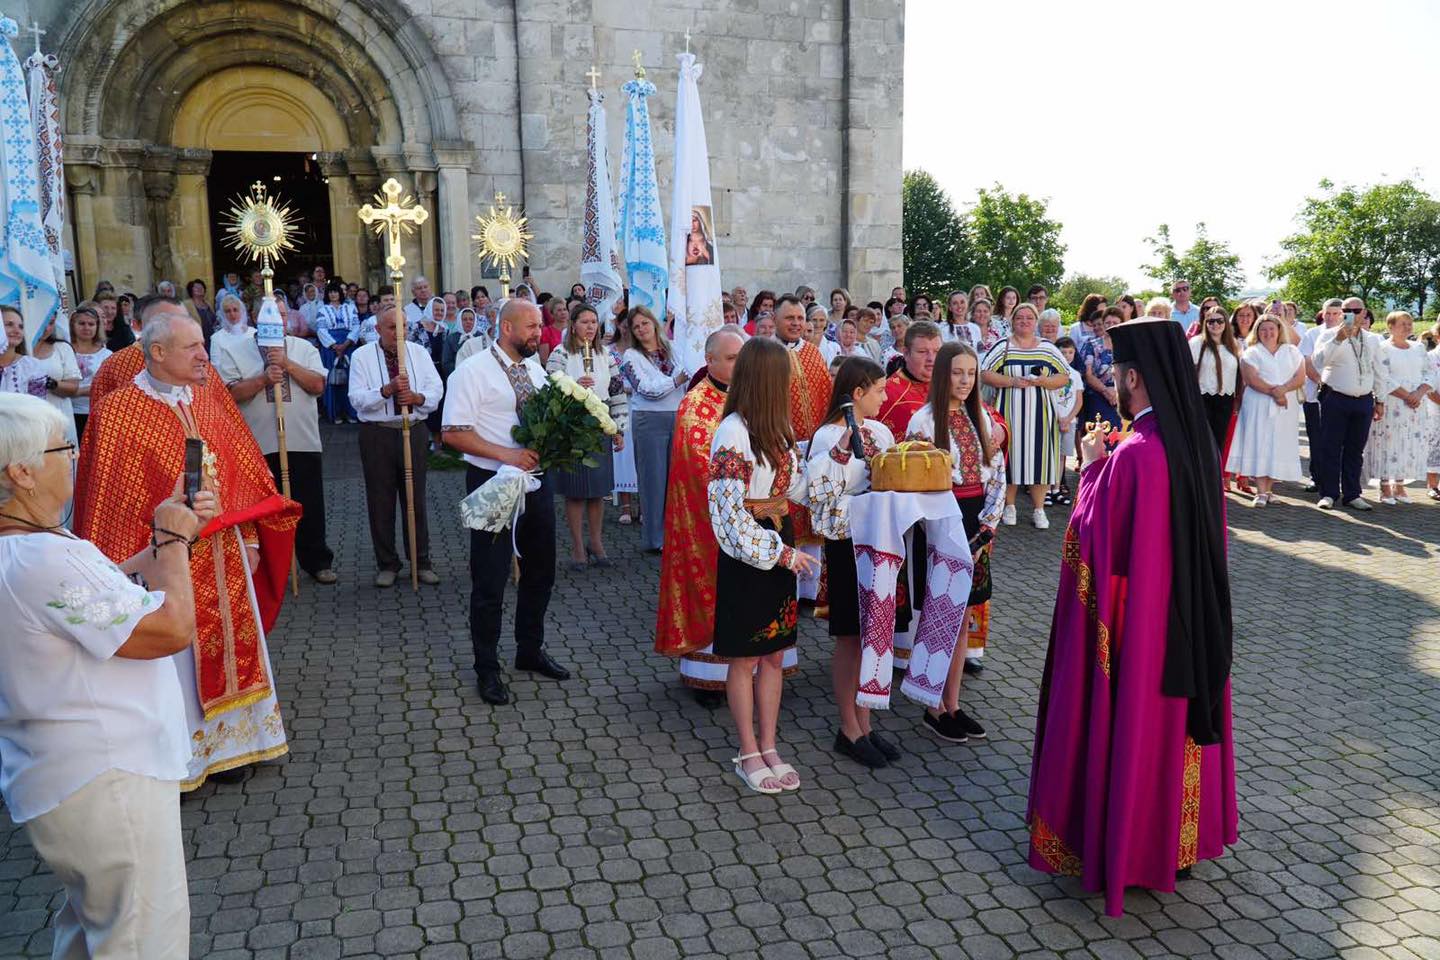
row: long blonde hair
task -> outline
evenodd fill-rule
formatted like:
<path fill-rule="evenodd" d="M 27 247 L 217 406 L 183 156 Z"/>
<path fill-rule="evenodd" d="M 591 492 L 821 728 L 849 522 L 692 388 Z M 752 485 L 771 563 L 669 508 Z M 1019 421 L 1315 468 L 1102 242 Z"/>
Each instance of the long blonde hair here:
<path fill-rule="evenodd" d="M 636 349 L 643 353 L 647 350 L 634 335 L 633 322 L 636 317 L 643 317 L 648 319 L 652 324 L 655 335 L 657 351 L 664 359 L 670 359 L 672 355 L 672 349 L 661 324 L 650 310 L 643 306 L 636 306 L 629 311 L 624 328 L 625 336 L 623 349 Z"/>

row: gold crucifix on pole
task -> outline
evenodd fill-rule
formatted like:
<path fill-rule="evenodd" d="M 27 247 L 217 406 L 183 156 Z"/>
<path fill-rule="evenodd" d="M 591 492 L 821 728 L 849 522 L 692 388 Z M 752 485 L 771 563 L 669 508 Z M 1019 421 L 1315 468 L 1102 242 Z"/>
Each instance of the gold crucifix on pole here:
<path fill-rule="evenodd" d="M 402 250 L 402 237 L 427 221 L 429 214 L 409 194 L 404 195 L 402 186 L 392 177 L 381 186 L 382 194 L 374 197 L 374 205 L 367 203 L 357 213 L 364 224 L 374 227 L 377 235 L 384 236 L 387 242 L 386 262 L 391 283 L 399 296 L 403 283 L 403 268 L 406 262 Z M 409 546 L 409 563 L 413 590 L 418 591 L 418 552 L 412 454 L 410 409 L 408 404 L 399 404 L 402 426 L 403 467 L 405 486 L 407 531 Z M 406 335 L 404 314 L 398 305 L 394 308 L 398 370 L 397 380 L 408 384 Z"/>

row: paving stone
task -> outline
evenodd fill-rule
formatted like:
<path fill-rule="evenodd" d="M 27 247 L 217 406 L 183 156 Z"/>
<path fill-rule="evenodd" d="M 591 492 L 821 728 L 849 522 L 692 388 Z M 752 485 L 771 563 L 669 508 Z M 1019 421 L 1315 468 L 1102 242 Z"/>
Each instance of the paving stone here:
<path fill-rule="evenodd" d="M 991 730 L 987 741 L 944 747 L 918 732 L 919 709 L 899 699 L 874 721 L 908 751 L 898 766 L 868 773 L 836 757 L 825 625 L 801 619 L 801 673 L 785 686 L 781 742 L 806 783 L 801 792 L 768 798 L 741 791 L 724 762 L 734 751 L 727 710 L 705 710 L 676 685 L 674 662 L 649 652 L 659 563 L 639 553 L 637 529 L 606 521 L 605 536 L 615 569 L 560 570 L 547 624 L 548 649 L 576 675 L 564 684 L 511 673 L 514 704 L 495 710 L 480 703 L 469 671 L 467 538 L 453 521 L 464 475 L 430 474 L 432 552 L 441 588 L 374 590 L 354 427 L 324 428 L 329 525 L 342 583 L 290 598 L 269 642 L 292 752 L 234 784 L 207 783 L 181 804 L 192 908 L 192 955 L 224 960 L 502 957 L 771 960 L 834 958 L 1223 957 L 1229 959 L 1440 957 L 1440 764 L 1432 745 L 1440 720 L 1440 602 L 1432 585 L 1440 548 L 1440 510 L 1426 504 L 1359 515 L 1318 513 L 1287 484 L 1265 512 L 1229 501 L 1236 626 L 1234 693 L 1241 842 L 1221 859 L 1199 864 L 1173 895 L 1129 890 L 1124 919 L 1105 917 L 1102 898 L 1028 868 L 1024 819 L 1035 708 L 1065 527 L 1007 529 L 995 554 L 994 622 L 985 673 L 965 680 L 964 706 Z M 0 957 L 46 958 L 61 890 L 18 828 L 0 810 Z M 511 588 L 501 640 L 502 660 L 513 656 Z"/>

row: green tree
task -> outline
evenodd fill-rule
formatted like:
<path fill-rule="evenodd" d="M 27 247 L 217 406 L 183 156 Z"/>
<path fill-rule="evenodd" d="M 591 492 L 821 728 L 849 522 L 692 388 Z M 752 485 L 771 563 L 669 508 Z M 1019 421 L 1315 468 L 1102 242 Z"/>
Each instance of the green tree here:
<path fill-rule="evenodd" d="M 1011 195 L 998 183 L 991 188 L 979 190 L 976 204 L 966 214 L 967 233 L 973 253 L 964 276 L 965 284 L 986 283 L 995 291 L 1004 286 L 1015 286 L 1023 295 L 1029 284 L 1040 283 L 1051 289 L 1058 285 L 1063 275 L 1063 259 L 1067 247 L 1060 241 L 1061 223 L 1048 217 L 1047 201 L 1023 194 Z"/>
<path fill-rule="evenodd" d="M 1084 298 L 1091 293 L 1099 293 L 1106 297 L 1108 303 L 1114 304 L 1127 290 L 1128 285 L 1122 278 L 1114 276 L 1096 276 L 1084 274 L 1073 274 L 1064 279 L 1058 287 L 1052 290 L 1049 303 L 1068 316 L 1073 317 Z"/>
<path fill-rule="evenodd" d="M 957 212 L 948 196 L 931 175 L 920 169 L 905 173 L 902 185 L 902 249 L 904 280 L 908 290 L 940 298 L 961 284 L 968 255 L 969 244 L 964 220 Z"/>
<path fill-rule="evenodd" d="M 1196 237 L 1190 248 L 1182 254 L 1176 252 L 1167 224 L 1160 224 L 1154 236 L 1146 238 L 1156 262 L 1142 267 L 1147 275 L 1160 282 L 1167 294 L 1172 283 L 1179 278 L 1189 280 L 1196 299 L 1209 295 L 1217 296 L 1226 301 L 1232 301 L 1243 288 L 1245 277 L 1238 255 L 1234 254 L 1225 242 L 1209 238 L 1206 223 L 1196 223 Z"/>
<path fill-rule="evenodd" d="M 1352 295 L 1367 298 L 1417 299 L 1414 273 L 1427 258 L 1422 254 L 1429 243 L 1418 223 L 1427 214 L 1426 201 L 1432 200 L 1410 181 L 1359 188 L 1350 185 L 1338 190 L 1331 181 L 1321 180 L 1319 197 L 1307 197 L 1297 217 L 1300 229 L 1280 243 L 1285 256 L 1266 271 L 1272 280 L 1283 280 L 1285 294 L 1312 309 L 1329 297 Z"/>
<path fill-rule="evenodd" d="M 1417 195 L 1407 199 L 1408 207 L 1401 218 L 1402 228 L 1394 281 L 1399 294 L 1396 302 L 1412 308 L 1417 319 L 1424 316 L 1433 291 L 1440 295 L 1440 202 L 1416 190 Z"/>

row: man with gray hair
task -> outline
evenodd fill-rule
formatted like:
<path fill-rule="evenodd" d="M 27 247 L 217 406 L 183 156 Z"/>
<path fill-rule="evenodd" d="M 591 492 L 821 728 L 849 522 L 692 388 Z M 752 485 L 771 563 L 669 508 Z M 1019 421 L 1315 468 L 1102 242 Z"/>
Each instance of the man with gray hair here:
<path fill-rule="evenodd" d="M 404 311 L 407 332 L 412 330 L 424 320 L 429 310 L 429 303 L 433 296 L 432 286 L 428 278 L 422 275 L 417 275 L 412 281 L 412 300 L 405 304 Z"/>
<path fill-rule="evenodd" d="M 177 290 L 175 285 L 172 281 L 166 280 L 160 280 L 156 286 L 156 292 L 158 296 L 164 297 L 175 298 L 177 294 Z"/>
<path fill-rule="evenodd" d="M 1381 339 L 1366 329 L 1367 306 L 1360 297 L 1349 297 L 1342 302 L 1340 324 L 1325 330 L 1317 339 L 1310 363 L 1319 374 L 1321 414 L 1320 445 L 1311 455 L 1318 460 L 1318 477 L 1321 497 L 1316 506 L 1330 511 L 1339 501 L 1357 511 L 1371 510 L 1371 505 L 1361 496 L 1363 458 L 1372 423 L 1384 417 L 1385 376 L 1381 362 Z"/>
<path fill-rule="evenodd" d="M 1329 299 L 1322 305 L 1321 322 L 1306 330 L 1300 340 L 1299 351 L 1304 359 L 1306 378 L 1302 408 L 1309 452 L 1309 473 L 1310 481 L 1305 488 L 1306 492 L 1314 493 L 1320 490 L 1318 462 L 1318 454 L 1321 442 L 1322 418 L 1319 390 L 1321 382 L 1320 374 L 1311 361 L 1320 336 L 1341 323 L 1343 299 L 1337 297 Z"/>
<path fill-rule="evenodd" d="M 76 481 L 75 531 L 116 562 L 125 560 L 164 532 L 150 528 L 157 504 L 173 495 L 177 475 L 186 474 L 188 492 L 211 491 L 219 494 L 220 510 L 192 546 L 190 564 L 196 601 L 196 643 L 177 660 L 195 754 L 182 790 L 194 789 L 210 776 L 281 755 L 287 748 L 265 641 L 285 594 L 300 507 L 277 493 L 269 468 L 235 403 L 206 360 L 202 330 L 177 300 L 156 296 L 141 303 L 143 370 L 93 404 L 82 447 Z"/>

